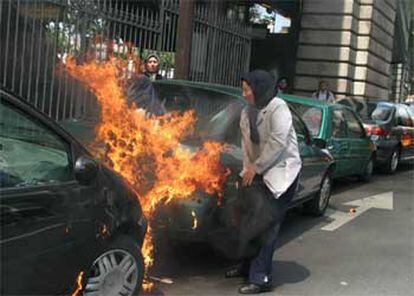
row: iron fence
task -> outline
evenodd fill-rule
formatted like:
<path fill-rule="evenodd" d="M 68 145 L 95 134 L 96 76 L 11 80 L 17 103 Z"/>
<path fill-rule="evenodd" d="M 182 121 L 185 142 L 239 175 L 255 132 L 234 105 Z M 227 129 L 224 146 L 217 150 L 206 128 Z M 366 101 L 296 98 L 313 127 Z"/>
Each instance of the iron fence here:
<path fill-rule="evenodd" d="M 127 59 L 127 53 L 143 58 L 150 51 L 156 51 L 161 59 L 161 73 L 168 78 L 174 78 L 175 54 L 177 50 L 177 29 L 179 14 L 179 0 L 138 1 L 132 0 L 0 0 L 0 81 L 1 85 L 15 92 L 56 120 L 89 116 L 97 110 L 94 96 L 65 73 L 57 71 L 56 65 L 70 55 L 78 57 L 80 63 L 86 52 L 92 50 L 103 60 L 111 53 Z M 190 80 L 232 85 L 238 84 L 242 73 L 248 70 L 250 54 L 250 34 L 248 26 L 227 18 L 226 16 L 199 3 L 194 7 L 193 32 L 190 71 Z"/>
<path fill-rule="evenodd" d="M 238 85 L 242 74 L 247 72 L 249 69 L 251 42 L 251 37 L 250 27 L 231 18 L 217 10 L 211 9 L 207 6 L 201 4 L 195 6 L 194 17 L 194 27 L 193 31 L 190 70 L 190 80 L 203 81 L 214 83 L 230 85 Z"/>

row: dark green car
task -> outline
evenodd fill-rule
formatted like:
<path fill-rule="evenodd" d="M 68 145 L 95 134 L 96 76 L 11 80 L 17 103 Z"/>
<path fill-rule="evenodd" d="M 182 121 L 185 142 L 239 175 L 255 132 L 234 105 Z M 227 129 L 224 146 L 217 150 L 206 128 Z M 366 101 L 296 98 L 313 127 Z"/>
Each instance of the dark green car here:
<path fill-rule="evenodd" d="M 229 87 L 203 83 L 175 80 L 162 80 L 154 83 L 158 97 L 167 111 L 183 111 L 191 109 L 196 112 L 197 119 L 194 135 L 182 144 L 191 149 L 198 147 L 203 140 L 214 140 L 227 143 L 230 147 L 222 156 L 222 164 L 229 168 L 232 173 L 228 178 L 224 191 L 223 204 L 237 197 L 236 181 L 242 168 L 242 161 L 241 138 L 239 124 L 241 112 L 247 103 L 242 97 L 240 89 Z M 333 158 L 326 149 L 322 149 L 315 144 L 306 126 L 298 114 L 293 113 L 293 123 L 297 133 L 303 165 L 299 181 L 299 189 L 290 207 L 303 204 L 307 211 L 316 215 L 322 215 L 328 206 L 330 195 L 333 164 Z M 208 232 L 219 225 L 220 210 L 215 199 L 205 197 L 203 193 L 197 192 L 191 199 L 173 201 L 165 207 L 160 207 L 155 217 L 159 225 L 168 225 L 167 229 L 169 236 L 174 239 L 187 241 L 202 240 L 208 240 Z M 93 139 L 93 122 L 79 121 L 64 121 L 63 126 L 77 136 L 81 141 L 86 142 Z M 194 212 L 198 220 L 197 228 L 193 229 L 193 220 Z"/>
<path fill-rule="evenodd" d="M 306 124 L 311 134 L 320 147 L 325 147 L 331 154 L 334 158 L 334 163 L 333 178 L 342 177 L 352 175 L 359 175 L 364 181 L 369 181 L 372 175 L 373 169 L 373 164 L 376 155 L 375 146 L 366 134 L 361 120 L 352 109 L 340 104 L 329 104 L 312 99 L 299 97 L 285 94 L 280 96 L 288 102 L 291 107 L 299 113 Z"/>

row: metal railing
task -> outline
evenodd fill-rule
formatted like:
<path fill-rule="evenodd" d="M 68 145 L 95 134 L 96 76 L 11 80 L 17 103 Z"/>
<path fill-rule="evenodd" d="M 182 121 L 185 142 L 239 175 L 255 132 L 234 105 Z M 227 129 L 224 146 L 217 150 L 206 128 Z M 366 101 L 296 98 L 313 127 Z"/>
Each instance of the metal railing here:
<path fill-rule="evenodd" d="M 204 5 L 196 5 L 194 15 L 194 26 L 192 42 L 192 53 L 190 67 L 190 80 L 200 81 L 237 86 L 240 82 L 241 75 L 247 72 L 249 69 L 251 42 L 251 31 L 250 27 L 233 19 L 229 18 L 225 15 L 221 14 L 216 10 L 209 9 L 209 7 Z"/>
<path fill-rule="evenodd" d="M 177 27 L 179 15 L 179 0 L 140 1 L 132 0 L 0 0 L 0 84 L 18 94 L 54 119 L 59 120 L 89 116 L 96 111 L 96 103 L 92 94 L 76 81 L 64 73 L 57 71 L 56 65 L 64 60 L 69 54 L 78 57 L 79 61 L 92 49 L 103 58 L 112 53 L 126 59 L 127 52 L 141 58 L 151 51 L 156 51 L 161 59 L 160 72 L 169 78 L 174 78 L 175 57 L 177 38 Z M 240 80 L 240 75 L 248 70 L 250 55 L 250 32 L 248 26 L 226 18 L 225 14 L 221 14 L 203 5 L 196 4 L 194 10 L 193 31 L 190 73 L 191 80 L 231 85 L 237 85 Z"/>

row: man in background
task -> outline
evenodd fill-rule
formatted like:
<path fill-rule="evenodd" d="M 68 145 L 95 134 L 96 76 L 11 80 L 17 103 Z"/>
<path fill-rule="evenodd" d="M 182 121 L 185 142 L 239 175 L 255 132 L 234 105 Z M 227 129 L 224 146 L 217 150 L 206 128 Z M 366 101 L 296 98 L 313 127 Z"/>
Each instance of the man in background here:
<path fill-rule="evenodd" d="M 321 80 L 319 83 L 318 89 L 317 91 L 313 93 L 312 97 L 315 99 L 329 103 L 333 103 L 335 99 L 333 92 L 332 92 L 327 88 L 329 87 L 328 82 Z"/>
<path fill-rule="evenodd" d="M 276 94 L 288 93 L 288 86 L 289 88 L 288 78 L 286 77 L 281 77 L 278 81 L 276 87 Z"/>

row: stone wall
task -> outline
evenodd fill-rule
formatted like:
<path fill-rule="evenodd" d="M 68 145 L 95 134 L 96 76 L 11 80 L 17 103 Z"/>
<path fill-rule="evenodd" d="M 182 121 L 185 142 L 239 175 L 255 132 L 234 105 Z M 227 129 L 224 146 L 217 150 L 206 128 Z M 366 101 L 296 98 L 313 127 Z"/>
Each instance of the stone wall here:
<path fill-rule="evenodd" d="M 309 96 L 316 90 L 318 81 L 322 79 L 328 81 L 332 90 L 338 98 L 346 96 L 360 96 L 372 99 L 388 100 L 389 79 L 393 45 L 394 22 L 396 13 L 396 0 L 304 0 L 294 82 L 294 92 Z"/>

